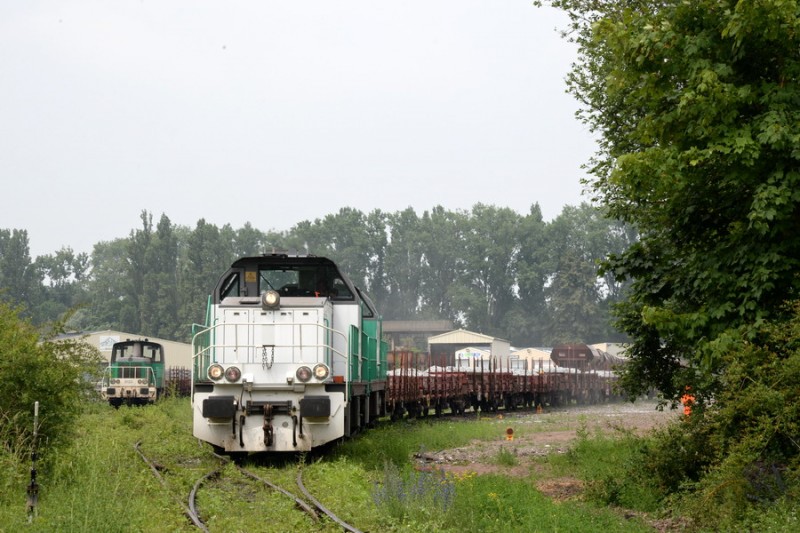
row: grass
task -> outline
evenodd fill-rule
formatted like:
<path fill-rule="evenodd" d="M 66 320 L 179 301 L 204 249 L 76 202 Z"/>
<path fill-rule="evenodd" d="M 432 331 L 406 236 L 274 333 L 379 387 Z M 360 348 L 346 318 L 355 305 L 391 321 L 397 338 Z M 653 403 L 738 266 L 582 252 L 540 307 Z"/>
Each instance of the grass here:
<path fill-rule="evenodd" d="M 641 451 L 644 440 L 628 431 L 620 429 L 611 434 L 599 432 L 593 435 L 589 434 L 583 423 L 577 431 L 578 437 L 573 447 L 564 455 L 549 456 L 546 461 L 556 474 L 578 477 L 584 481 L 586 486 L 585 497 L 602 505 L 613 505 L 639 511 L 652 512 L 659 508 L 661 495 L 659 491 L 638 466 L 637 459 Z"/>
<path fill-rule="evenodd" d="M 324 454 L 250 458 L 248 468 L 298 494 L 293 479 L 302 468 L 306 487 L 339 516 L 363 530 L 396 532 L 577 531 L 632 532 L 653 530 L 639 516 L 667 511 L 655 488 L 648 486 L 646 476 L 626 474 L 642 443 L 631 434 L 591 435 L 584 430 L 570 453 L 537 459 L 525 477 L 414 470 L 409 457 L 418 451 L 447 449 L 502 438 L 510 421 L 486 415 L 479 420 L 452 419 L 405 421 L 381 426 L 343 444 L 328 447 Z M 86 404 L 74 443 L 55 458 L 47 458 L 48 467 L 39 474 L 40 492 L 38 514 L 29 525 L 25 507 L 25 488 L 29 478 L 30 462 L 20 459 L 19 451 L 0 451 L 0 531 L 128 532 L 194 531 L 180 509 L 197 478 L 222 465 L 222 476 L 205 484 L 197 503 L 211 531 L 341 531 L 340 527 L 323 518 L 319 523 L 294 510 L 293 501 L 235 473 L 231 465 L 225 466 L 191 436 L 191 415 L 188 399 L 167 399 L 152 407 L 111 409 L 100 403 Z M 798 521 L 792 501 L 759 516 L 747 516 L 748 530 L 791 531 Z M 586 489 L 584 495 L 559 502 L 545 496 L 537 488 L 539 481 L 568 476 L 581 479 Z M 552 416 L 514 419 L 515 438 L 567 428 L 568 421 L 556 413 Z M 518 466 L 523 461 L 512 449 L 504 446 L 487 460 L 500 467 Z M 139 440 L 144 451 L 158 463 L 168 487 L 162 487 L 133 449 Z"/>

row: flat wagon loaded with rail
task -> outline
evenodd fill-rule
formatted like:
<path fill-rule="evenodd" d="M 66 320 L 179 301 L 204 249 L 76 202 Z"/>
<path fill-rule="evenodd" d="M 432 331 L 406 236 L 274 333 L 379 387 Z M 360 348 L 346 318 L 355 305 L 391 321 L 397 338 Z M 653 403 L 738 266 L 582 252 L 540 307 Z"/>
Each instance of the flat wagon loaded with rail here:
<path fill-rule="evenodd" d="M 411 417 L 428 415 L 432 410 L 437 415 L 447 408 L 458 415 L 468 409 L 494 411 L 502 407 L 509 410 L 542 406 L 564 406 L 573 403 L 592 404 L 619 398 L 613 388 L 617 379 L 613 369 L 625 363 L 625 358 L 613 355 L 585 344 L 563 344 L 553 348 L 548 361 L 527 362 L 520 368 L 512 368 L 507 361 L 506 366 L 497 358 L 492 358 L 470 367 L 458 367 L 441 365 L 426 366 L 430 362 L 427 354 L 407 352 L 391 352 L 388 357 L 390 364 L 387 380 L 387 408 L 394 419 L 406 414 Z"/>

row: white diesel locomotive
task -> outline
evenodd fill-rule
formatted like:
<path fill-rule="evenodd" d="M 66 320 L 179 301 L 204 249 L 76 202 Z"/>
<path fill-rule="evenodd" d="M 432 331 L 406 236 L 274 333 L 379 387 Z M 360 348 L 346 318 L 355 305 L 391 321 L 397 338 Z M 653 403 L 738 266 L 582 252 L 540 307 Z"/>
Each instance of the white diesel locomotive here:
<path fill-rule="evenodd" d="M 193 337 L 192 404 L 194 435 L 220 451 L 231 453 L 248 452 L 284 452 L 305 451 L 352 434 L 386 414 L 386 345 L 381 340 L 381 319 L 369 298 L 329 259 L 308 255 L 273 253 L 239 259 L 222 275 L 209 299 L 205 325 L 196 325 Z"/>

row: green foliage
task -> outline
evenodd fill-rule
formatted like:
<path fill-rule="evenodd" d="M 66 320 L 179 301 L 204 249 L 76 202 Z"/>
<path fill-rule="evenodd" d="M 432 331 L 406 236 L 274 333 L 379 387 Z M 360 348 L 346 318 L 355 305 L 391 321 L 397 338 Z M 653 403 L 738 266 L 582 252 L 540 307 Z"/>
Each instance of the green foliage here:
<path fill-rule="evenodd" d="M 584 430 L 578 432 L 578 440 L 565 456 L 549 456 L 548 462 L 563 473 L 576 476 L 583 480 L 585 487 L 585 498 L 602 505 L 611 505 L 644 512 L 654 512 L 660 510 L 665 493 L 654 479 L 651 471 L 641 467 L 641 462 L 651 454 L 648 448 L 651 439 L 638 437 L 629 432 L 620 429 L 610 434 L 598 433 L 593 435 Z"/>
<path fill-rule="evenodd" d="M 34 309 L 42 300 L 42 289 L 43 275 L 41 271 L 35 268 L 30 259 L 27 231 L 23 230 L 16 230 L 0 229 L 0 300 L 13 305 L 21 305 L 24 301 L 28 307 L 19 311 L 27 318 L 33 318 Z"/>
<path fill-rule="evenodd" d="M 791 318 L 788 322 L 779 321 L 764 323 L 751 341 L 741 335 L 737 349 L 718 354 L 726 366 L 717 402 L 708 408 L 705 417 L 696 424 L 709 429 L 708 443 L 717 453 L 713 467 L 697 486 L 701 499 L 717 510 L 711 517 L 694 508 L 696 514 L 712 521 L 718 512 L 718 519 L 741 519 L 748 514 L 767 508 L 777 501 L 796 502 L 800 489 L 800 303 L 795 303 L 789 311 Z M 730 348 L 725 342 L 715 348 Z"/>
<path fill-rule="evenodd" d="M 673 424 L 654 433 L 653 437 L 642 442 L 640 451 L 634 469 L 643 472 L 648 478 L 648 482 L 658 489 L 663 496 L 691 488 L 701 477 L 718 456 L 718 452 L 709 440 L 709 430 L 700 424 L 701 417 L 694 416 L 678 424 Z"/>
<path fill-rule="evenodd" d="M 656 432 L 652 438 L 644 442 L 631 470 L 645 473 L 664 498 L 670 498 L 676 506 L 702 526 L 727 530 L 740 529 L 743 522 L 754 521 L 765 525 L 761 517 L 776 505 L 784 511 L 771 514 L 771 527 L 780 531 L 784 523 L 798 523 L 793 509 L 800 491 L 800 345 L 800 302 L 783 311 L 790 319 L 762 323 L 756 330 L 744 327 L 727 332 L 709 346 L 723 363 L 725 371 L 720 377 L 715 401 L 696 410 L 681 422 Z"/>
<path fill-rule="evenodd" d="M 498 451 L 494 458 L 494 462 L 499 465 L 504 466 L 516 466 L 519 462 L 516 452 L 505 447 L 501 447 Z"/>
<path fill-rule="evenodd" d="M 591 167 L 591 188 L 613 216 L 637 227 L 641 240 L 624 252 L 611 257 L 603 267 L 620 279 L 632 280 L 630 296 L 618 309 L 619 327 L 633 339 L 623 383 L 631 396 L 657 387 L 673 406 L 689 384 L 698 402 L 688 421 L 660 433 L 639 460 L 659 489 L 680 499 L 688 511 L 705 527 L 728 529 L 779 501 L 788 506 L 796 500 L 800 431 L 800 378 L 798 308 L 783 305 L 800 297 L 800 234 L 797 230 L 800 210 L 800 7 L 794 0 L 738 2 L 732 0 L 601 2 L 590 0 L 552 0 L 570 16 L 569 37 L 578 44 L 580 57 L 568 79 L 570 89 L 583 103 L 582 119 L 601 135 L 600 150 Z"/>
<path fill-rule="evenodd" d="M 248 224 L 236 231 L 228 225 L 219 228 L 201 219 L 194 228 L 175 226 L 164 213 L 154 227 L 153 214 L 143 210 L 140 225 L 125 238 L 96 244 L 91 259 L 67 249 L 29 261 L 25 231 L 0 232 L 0 282 L 8 286 L 8 299 L 25 306 L 37 324 L 79 306 L 69 325 L 82 330 L 117 329 L 140 335 L 188 341 L 191 324 L 203 321 L 208 292 L 236 257 L 287 249 L 327 256 L 339 263 L 352 280 L 369 294 L 386 319 L 444 319 L 473 330 L 506 338 L 518 345 L 540 345 L 568 340 L 594 342 L 619 339 L 610 328 L 609 306 L 620 297 L 623 286 L 610 274 L 597 278 L 597 262 L 624 249 L 633 238 L 630 229 L 605 218 L 602 212 L 586 204 L 566 208 L 552 223 L 544 223 L 538 204 L 525 217 L 507 208 L 477 204 L 470 210 L 447 211 L 439 205 L 419 215 L 411 208 L 391 214 L 376 210 L 366 214 L 350 207 L 311 221 L 301 221 L 286 232 L 262 233 Z"/>
<path fill-rule="evenodd" d="M 4 422 L 0 431 L 1 445 L 13 455 L 20 456 L 20 446 L 27 447 L 31 445 L 34 422 L 34 404 L 39 401 L 39 449 L 56 449 L 68 442 L 72 434 L 75 420 L 79 413 L 81 402 L 90 396 L 100 355 L 95 348 L 79 340 L 71 339 L 56 341 L 49 339 L 40 342 L 39 333 L 29 322 L 20 318 L 17 310 L 0 302 L 0 344 L 3 348 L 0 360 L 0 417 Z M 61 332 L 57 324 L 53 333 Z"/>
<path fill-rule="evenodd" d="M 653 531 L 648 526 L 636 520 L 626 519 L 608 507 L 595 507 L 576 500 L 558 503 L 550 500 L 535 489 L 530 480 L 513 478 L 497 475 L 483 475 L 459 481 L 456 485 L 457 496 L 452 512 L 456 518 L 452 524 L 451 531 L 472 532 L 501 531 L 521 532 L 536 531 L 605 532 L 624 531 Z"/>
<path fill-rule="evenodd" d="M 25 510 L 25 484 L 28 480 L 23 476 L 0 493 L 0 521 L 4 530 L 26 529 L 37 532 L 62 531 L 106 531 L 113 532 L 136 531 L 190 531 L 189 523 L 182 514 L 179 502 L 184 500 L 197 476 L 211 467 L 200 458 L 207 455 L 191 437 L 191 419 L 187 399 L 168 399 L 159 402 L 158 407 L 138 408 L 125 407 L 116 410 L 101 402 L 84 402 L 79 416 L 74 420 L 75 438 L 61 447 L 57 454 L 50 456 L 46 449 L 44 457 L 51 467 L 39 474 L 40 494 L 36 517 L 28 525 Z M 135 452 L 133 446 L 138 441 L 142 441 L 142 446 L 159 464 L 179 498 L 175 498 L 161 486 Z M 27 474 L 28 462 L 20 468 Z"/>
<path fill-rule="evenodd" d="M 676 398 L 686 384 L 677 361 L 696 370 L 696 389 L 714 386 L 711 378 L 724 364 L 701 346 L 729 329 L 754 325 L 779 314 L 782 301 L 797 298 L 800 280 L 795 274 L 800 261 L 800 234 L 796 232 L 800 202 L 800 85 L 799 81 L 800 10 L 796 1 L 772 0 L 758 3 L 708 0 L 692 2 L 677 1 L 597 2 L 590 0 L 555 0 L 549 3 L 566 11 L 572 20 L 568 35 L 579 45 L 580 57 L 568 79 L 569 89 L 585 105 L 581 115 L 592 129 L 602 133 L 600 151 L 590 167 L 595 179 L 589 184 L 611 215 L 638 228 L 641 242 L 606 262 L 606 271 L 633 282 L 629 303 L 622 309 L 620 325 L 634 339 L 631 387 L 637 381 L 660 388 L 670 398 Z"/>
<path fill-rule="evenodd" d="M 408 471 L 403 473 L 392 463 L 386 463 L 382 480 L 374 485 L 372 495 L 374 503 L 380 511 L 401 522 L 408 520 L 419 522 L 424 521 L 440 528 L 446 524 L 447 512 L 451 507 L 456 496 L 456 482 L 441 471 L 422 472 Z"/>

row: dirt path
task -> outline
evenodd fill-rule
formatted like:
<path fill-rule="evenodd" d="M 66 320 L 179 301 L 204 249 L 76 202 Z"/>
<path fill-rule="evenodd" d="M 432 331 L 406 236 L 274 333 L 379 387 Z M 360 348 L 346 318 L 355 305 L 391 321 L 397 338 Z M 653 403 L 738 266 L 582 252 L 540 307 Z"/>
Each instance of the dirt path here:
<path fill-rule="evenodd" d="M 471 472 L 481 474 L 498 472 L 506 475 L 529 476 L 534 458 L 550 454 L 566 453 L 577 437 L 578 431 L 586 431 L 590 435 L 599 432 L 610 434 L 619 430 L 628 430 L 640 434 L 677 418 L 677 411 L 657 411 L 655 402 L 638 402 L 634 404 L 620 403 L 547 410 L 541 413 L 519 412 L 492 416 L 498 423 L 498 439 L 494 441 L 475 441 L 467 446 L 445 450 L 420 453 L 414 457 L 419 469 L 435 468 L 462 475 Z M 505 452 L 516 457 L 516 465 L 503 464 L 502 457 Z M 505 427 L 515 431 L 513 440 L 505 439 Z M 574 480 L 569 482 L 568 493 L 576 488 Z M 562 489 L 557 484 L 552 488 L 557 492 Z"/>

